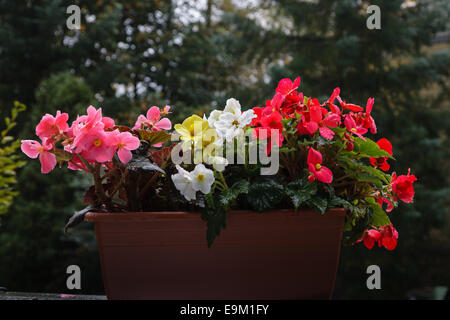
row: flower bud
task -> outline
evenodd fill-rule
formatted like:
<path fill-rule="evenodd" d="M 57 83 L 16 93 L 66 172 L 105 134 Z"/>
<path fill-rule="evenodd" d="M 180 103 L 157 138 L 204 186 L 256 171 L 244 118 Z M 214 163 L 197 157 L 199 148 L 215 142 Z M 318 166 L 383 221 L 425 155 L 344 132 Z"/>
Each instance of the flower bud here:
<path fill-rule="evenodd" d="M 353 150 L 354 148 L 354 146 L 352 142 L 347 142 L 346 147 L 347 151 L 349 151 L 349 152 Z"/>

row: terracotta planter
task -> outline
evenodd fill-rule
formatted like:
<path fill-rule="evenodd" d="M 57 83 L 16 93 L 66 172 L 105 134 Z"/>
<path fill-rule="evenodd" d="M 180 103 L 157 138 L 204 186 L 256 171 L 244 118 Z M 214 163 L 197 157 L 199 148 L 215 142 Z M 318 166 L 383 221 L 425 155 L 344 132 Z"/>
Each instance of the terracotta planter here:
<path fill-rule="evenodd" d="M 227 227 L 215 241 L 212 247 L 208 248 L 206 242 L 206 223 L 202 221 L 199 213 L 175 212 L 103 213 L 88 213 L 84 220 L 94 222 L 105 288 L 109 299 L 329 299 L 332 295 L 338 264 L 341 237 L 345 213 L 344 209 L 332 209 L 324 215 L 305 210 L 297 212 L 285 210 L 260 213 L 244 211 L 228 212 Z"/>

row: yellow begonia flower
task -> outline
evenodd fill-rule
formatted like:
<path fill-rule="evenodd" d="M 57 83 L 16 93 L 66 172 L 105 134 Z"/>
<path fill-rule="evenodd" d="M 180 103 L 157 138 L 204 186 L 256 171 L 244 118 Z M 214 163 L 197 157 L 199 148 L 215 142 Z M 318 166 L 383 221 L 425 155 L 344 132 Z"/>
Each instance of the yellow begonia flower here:
<path fill-rule="evenodd" d="M 181 136 L 180 138 L 183 142 L 183 151 L 190 149 L 194 146 L 195 151 L 203 151 L 209 154 L 214 153 L 215 147 L 222 146 L 223 142 L 218 136 L 216 130 L 208 126 L 208 121 L 196 115 L 193 115 L 184 120 L 182 124 L 177 124 L 173 127 Z"/>

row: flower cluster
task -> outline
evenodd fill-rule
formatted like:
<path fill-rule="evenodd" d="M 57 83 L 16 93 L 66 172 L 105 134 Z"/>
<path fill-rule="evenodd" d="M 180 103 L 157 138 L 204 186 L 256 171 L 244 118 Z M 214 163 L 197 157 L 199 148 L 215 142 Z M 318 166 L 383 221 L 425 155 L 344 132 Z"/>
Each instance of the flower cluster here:
<path fill-rule="evenodd" d="M 111 118 L 102 116 L 102 108 L 96 109 L 92 106 L 88 106 L 86 115 L 78 116 L 69 127 L 68 122 L 69 114 L 57 111 L 56 116 L 48 114 L 44 115 L 36 128 L 36 135 L 41 139 L 41 143 L 34 140 L 22 140 L 21 148 L 23 152 L 31 158 L 39 157 L 42 173 L 47 173 L 53 170 L 59 160 L 67 160 L 69 169 L 89 171 L 89 167 L 96 164 L 108 165 L 116 153 L 121 163 L 128 163 L 132 157 L 131 151 L 137 149 L 140 145 L 140 139 L 128 131 L 122 133 Z M 171 122 L 167 118 L 161 119 L 160 109 L 152 106 L 147 113 L 147 117 L 140 115 L 133 129 L 139 129 L 146 126 L 155 131 L 171 129 Z M 62 150 L 57 147 L 59 143 L 63 148 Z M 169 111 L 167 106 L 165 112 Z"/>
<path fill-rule="evenodd" d="M 251 122 L 254 138 L 267 139 L 267 153 L 271 152 L 272 147 L 276 143 L 279 148 L 288 143 L 286 150 L 296 153 L 300 158 L 304 158 L 295 150 L 301 149 L 301 153 L 306 154 L 307 179 L 312 183 L 316 180 L 330 186 L 335 190 L 342 186 L 361 187 L 348 200 L 364 202 L 381 216 L 382 203 L 387 203 L 387 212 L 391 212 L 399 199 L 407 203 L 412 203 L 414 194 L 413 183 L 418 179 L 412 174 L 398 176 L 395 172 L 390 176 L 378 171 L 387 171 L 391 168 L 388 161 L 393 155 L 391 143 L 384 137 L 375 144 L 367 137 L 367 133 L 377 134 L 376 124 L 371 114 L 374 103 L 373 97 L 368 99 L 365 108 L 345 101 L 341 96 L 340 88 L 335 88 L 329 99 L 321 103 L 318 99 L 304 96 L 302 92 L 297 91 L 300 84 L 300 76 L 294 80 L 282 79 L 279 83 L 272 99 L 267 101 L 265 107 L 252 108 L 256 116 Z M 385 216 L 383 225 L 374 226 L 370 224 L 362 239 L 368 248 L 372 248 L 376 240 L 390 251 L 395 247 L 398 234 L 392 224 L 386 224 L 390 220 Z M 293 157 L 285 157 L 284 165 L 290 175 L 299 175 L 296 165 L 306 166 L 293 160 Z M 369 162 L 374 169 L 368 168 L 364 162 L 354 162 L 366 157 L 369 158 Z M 274 128 L 279 134 L 276 140 L 271 137 Z M 323 152 L 328 153 L 328 158 L 324 160 Z M 335 174 L 339 175 L 338 180 L 334 179 Z M 362 193 L 364 199 L 358 199 Z M 357 213 L 359 208 L 352 208 Z M 373 198 L 379 206 L 374 205 Z M 348 187 L 344 191 L 348 194 Z"/>
<path fill-rule="evenodd" d="M 344 207 L 347 211 L 344 241 L 348 243 L 363 242 L 370 250 L 376 244 L 392 251 L 397 245 L 398 233 L 387 216 L 401 201 L 412 204 L 414 196 L 414 182 L 418 180 L 409 170 L 407 175 L 389 174 L 393 153 L 393 146 L 385 137 L 373 142 L 368 135 L 377 133 L 377 126 L 371 114 L 374 103 L 373 97 L 367 100 L 365 108 L 345 101 L 339 88 L 335 88 L 329 98 L 321 102 L 298 91 L 300 76 L 294 80 L 282 79 L 276 88 L 274 96 L 262 106 L 243 110 L 238 100 L 230 97 L 222 110 L 214 110 L 208 115 L 191 115 L 172 129 L 171 121 L 167 117 L 171 107 L 159 108 L 155 106 L 148 109 L 146 115 L 139 115 L 133 127 L 117 126 L 112 118 L 102 117 L 102 110 L 90 106 L 85 115 L 78 116 L 69 127 L 67 113 L 46 114 L 35 129 L 40 141 L 22 140 L 22 151 L 33 159 L 39 157 L 42 173 L 48 173 L 59 163 L 67 162 L 69 169 L 86 171 L 94 176 L 94 184 L 85 194 L 84 201 L 92 210 L 121 211 L 188 210 L 192 208 L 204 210 L 203 218 L 208 221 L 207 239 L 209 246 L 225 225 L 225 213 L 233 208 L 261 211 L 278 208 L 312 208 L 323 214 L 333 207 Z M 275 175 L 257 174 L 264 164 L 263 157 L 276 156 L 280 165 Z M 240 157 L 241 162 L 234 164 L 234 156 Z M 259 150 L 259 161 L 252 150 Z M 181 154 L 182 162 L 173 158 Z"/>
<path fill-rule="evenodd" d="M 194 170 L 190 172 L 187 171 L 178 165 L 175 165 L 179 173 L 172 175 L 172 179 L 174 183 L 176 188 L 188 201 L 196 199 L 196 192 L 200 191 L 204 194 L 209 194 L 211 190 L 211 187 L 215 180 L 214 175 L 212 170 L 208 169 L 202 164 L 197 164 Z"/>
<path fill-rule="evenodd" d="M 68 161 L 68 168 L 75 170 L 83 170 L 87 171 L 89 165 L 96 163 L 100 163 L 105 164 L 112 161 L 113 156 L 117 153 L 118 157 L 123 163 L 127 163 L 132 158 L 131 151 L 139 147 L 140 143 L 139 139 L 128 132 L 121 132 L 117 129 L 113 130 L 115 126 L 114 120 L 108 117 L 103 117 L 101 108 L 97 110 L 91 105 L 87 110 L 87 114 L 77 117 L 70 127 L 67 122 L 69 117 L 67 113 L 62 113 L 58 110 L 55 117 L 49 114 L 44 115 L 36 128 L 36 135 L 41 139 L 42 143 L 32 140 L 22 140 L 21 150 L 31 158 L 39 157 L 41 164 L 41 173 L 47 173 L 53 170 L 57 163 L 57 155 L 63 154 L 63 157 L 71 157 Z M 63 147 L 64 154 L 55 146 L 60 142 Z"/>

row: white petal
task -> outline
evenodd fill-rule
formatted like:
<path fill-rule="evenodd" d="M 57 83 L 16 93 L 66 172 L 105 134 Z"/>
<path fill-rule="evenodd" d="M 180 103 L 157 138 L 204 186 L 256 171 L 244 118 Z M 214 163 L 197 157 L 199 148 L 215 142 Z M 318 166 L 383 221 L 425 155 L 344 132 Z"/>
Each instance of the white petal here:
<path fill-rule="evenodd" d="M 208 169 L 202 164 L 197 164 L 195 168 L 190 174 L 192 181 L 192 185 L 193 189 L 197 191 L 199 190 L 206 194 L 210 192 L 211 187 L 215 180 L 214 179 L 214 175 L 212 171 L 213 170 Z M 201 174 L 204 176 L 202 181 L 198 181 L 198 175 L 200 175 Z"/>
<path fill-rule="evenodd" d="M 239 123 L 241 128 L 242 128 L 250 124 L 253 118 L 257 117 L 257 116 L 252 109 L 251 109 L 242 113 L 238 120 Z"/>
<path fill-rule="evenodd" d="M 241 107 L 239 101 L 233 98 L 229 98 L 226 103 L 226 107 L 224 108 L 224 112 L 229 112 L 237 116 L 240 116 L 241 114 Z"/>
<path fill-rule="evenodd" d="M 217 110 L 213 110 L 210 114 L 209 119 L 208 117 L 208 122 L 209 126 L 213 128 L 215 126 L 215 122 L 219 120 L 219 118 L 222 113 L 222 111 Z"/>

